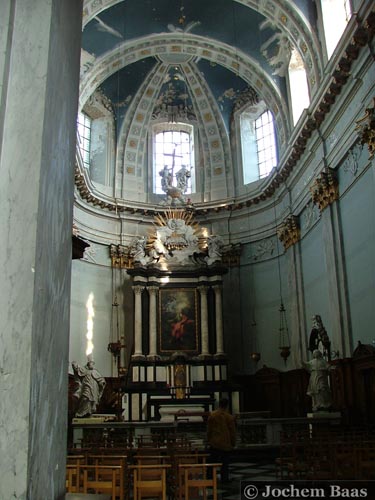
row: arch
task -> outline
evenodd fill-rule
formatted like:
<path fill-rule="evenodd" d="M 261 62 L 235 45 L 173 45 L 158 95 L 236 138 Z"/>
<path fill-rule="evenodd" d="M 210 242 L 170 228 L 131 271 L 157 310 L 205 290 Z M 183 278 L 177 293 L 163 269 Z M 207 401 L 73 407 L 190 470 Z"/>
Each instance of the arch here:
<path fill-rule="evenodd" d="M 286 104 L 278 88 L 271 77 L 261 68 L 256 60 L 226 44 L 199 36 L 185 33 L 180 35 L 172 34 L 155 35 L 124 43 L 117 46 L 112 51 L 97 59 L 96 64 L 85 72 L 81 79 L 80 94 L 80 108 L 82 108 L 88 98 L 100 84 L 117 71 L 130 64 L 147 57 L 168 53 L 187 53 L 221 65 L 231 71 L 236 73 L 264 99 L 272 110 L 274 114 L 281 144 L 285 143 L 290 129 L 289 114 Z"/>

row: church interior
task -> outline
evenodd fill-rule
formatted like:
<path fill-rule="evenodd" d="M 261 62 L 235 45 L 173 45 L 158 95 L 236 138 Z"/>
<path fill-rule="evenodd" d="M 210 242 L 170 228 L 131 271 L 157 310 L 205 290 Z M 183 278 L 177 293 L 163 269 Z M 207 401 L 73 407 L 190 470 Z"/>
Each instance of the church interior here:
<path fill-rule="evenodd" d="M 2 289 L 0 295 L 1 499 L 54 500 L 156 498 L 197 498 L 197 487 L 216 500 L 248 498 L 241 488 L 244 480 L 274 481 L 367 480 L 375 478 L 375 256 L 375 13 L 373 0 L 36 0 L 29 5 L 15 0 L 6 0 L 0 4 L 0 83 L 0 258 Z M 236 443 L 230 454 L 231 484 L 223 484 L 219 465 L 211 464 L 207 440 L 207 421 L 224 398 L 236 424 Z"/>

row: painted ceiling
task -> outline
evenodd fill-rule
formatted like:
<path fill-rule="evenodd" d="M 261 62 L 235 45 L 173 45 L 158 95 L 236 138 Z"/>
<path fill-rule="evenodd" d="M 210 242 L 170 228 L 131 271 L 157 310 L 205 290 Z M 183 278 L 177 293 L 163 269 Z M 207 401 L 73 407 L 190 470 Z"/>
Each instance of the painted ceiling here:
<path fill-rule="evenodd" d="M 124 133 L 125 128 L 129 129 L 137 117 L 139 130 L 144 129 L 153 116 L 169 106 L 188 108 L 198 120 L 199 127 L 204 128 L 207 137 L 215 132 L 222 142 L 223 158 L 229 157 L 231 120 L 234 111 L 256 96 L 271 109 L 275 117 L 280 151 L 287 142 L 292 130 L 285 75 L 291 47 L 296 47 L 302 58 L 306 69 L 311 96 L 319 84 L 323 68 L 320 44 L 316 36 L 316 21 L 315 2 L 307 0 L 87 0 L 84 2 L 81 64 L 80 107 L 82 107 L 98 89 L 110 104 L 117 121 L 117 146 L 126 149 L 128 143 Z M 210 129 L 204 124 L 211 119 L 216 123 Z M 140 159 L 134 157 L 134 172 Z"/>

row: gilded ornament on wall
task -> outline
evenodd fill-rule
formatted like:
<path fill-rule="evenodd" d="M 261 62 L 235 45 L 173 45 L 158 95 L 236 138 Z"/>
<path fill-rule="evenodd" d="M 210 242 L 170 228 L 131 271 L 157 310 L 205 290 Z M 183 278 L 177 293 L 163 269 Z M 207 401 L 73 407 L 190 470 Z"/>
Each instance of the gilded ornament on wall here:
<path fill-rule="evenodd" d="M 357 129 L 361 140 L 361 144 L 366 144 L 370 155 L 369 158 L 372 159 L 375 153 L 375 98 L 373 98 L 374 105 L 370 108 L 366 108 L 365 115 L 356 122 L 357 124 L 356 131 Z"/>
<path fill-rule="evenodd" d="M 338 199 L 339 195 L 338 184 L 337 176 L 335 171 L 329 168 L 327 170 L 319 174 L 310 188 L 312 195 L 312 200 L 314 204 L 318 206 L 319 210 L 322 212 L 327 206 L 331 204 Z"/>
<path fill-rule="evenodd" d="M 300 240 L 300 227 L 298 217 L 292 215 L 285 219 L 277 231 L 278 236 L 279 240 L 283 243 L 285 250 L 286 250 Z"/>

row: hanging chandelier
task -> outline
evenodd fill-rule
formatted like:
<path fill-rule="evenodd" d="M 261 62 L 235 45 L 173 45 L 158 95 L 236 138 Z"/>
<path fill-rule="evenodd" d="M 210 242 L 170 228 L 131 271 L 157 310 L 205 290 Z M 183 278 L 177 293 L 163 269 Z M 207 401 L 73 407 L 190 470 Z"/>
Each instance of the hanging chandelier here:
<path fill-rule="evenodd" d="M 257 342 L 256 327 L 257 325 L 254 317 L 251 324 L 252 330 L 251 330 L 254 340 L 254 349 L 250 354 L 251 359 L 256 363 L 258 363 L 261 358 L 261 355 L 257 347 Z"/>
<path fill-rule="evenodd" d="M 279 344 L 280 354 L 286 364 L 288 358 L 290 354 L 290 341 L 288 328 L 287 324 L 286 311 L 283 304 L 282 297 L 279 310 L 280 315 L 279 320 Z"/>
<path fill-rule="evenodd" d="M 274 203 L 274 211 L 275 223 L 277 242 L 277 260 L 278 266 L 279 288 L 280 299 L 279 316 L 279 337 L 278 346 L 280 351 L 280 355 L 284 360 L 285 366 L 290 355 L 290 348 L 291 350 L 289 332 L 287 323 L 286 312 L 283 301 L 282 294 L 282 286 L 281 275 L 280 260 L 279 243 L 277 227 L 276 208 Z"/>

